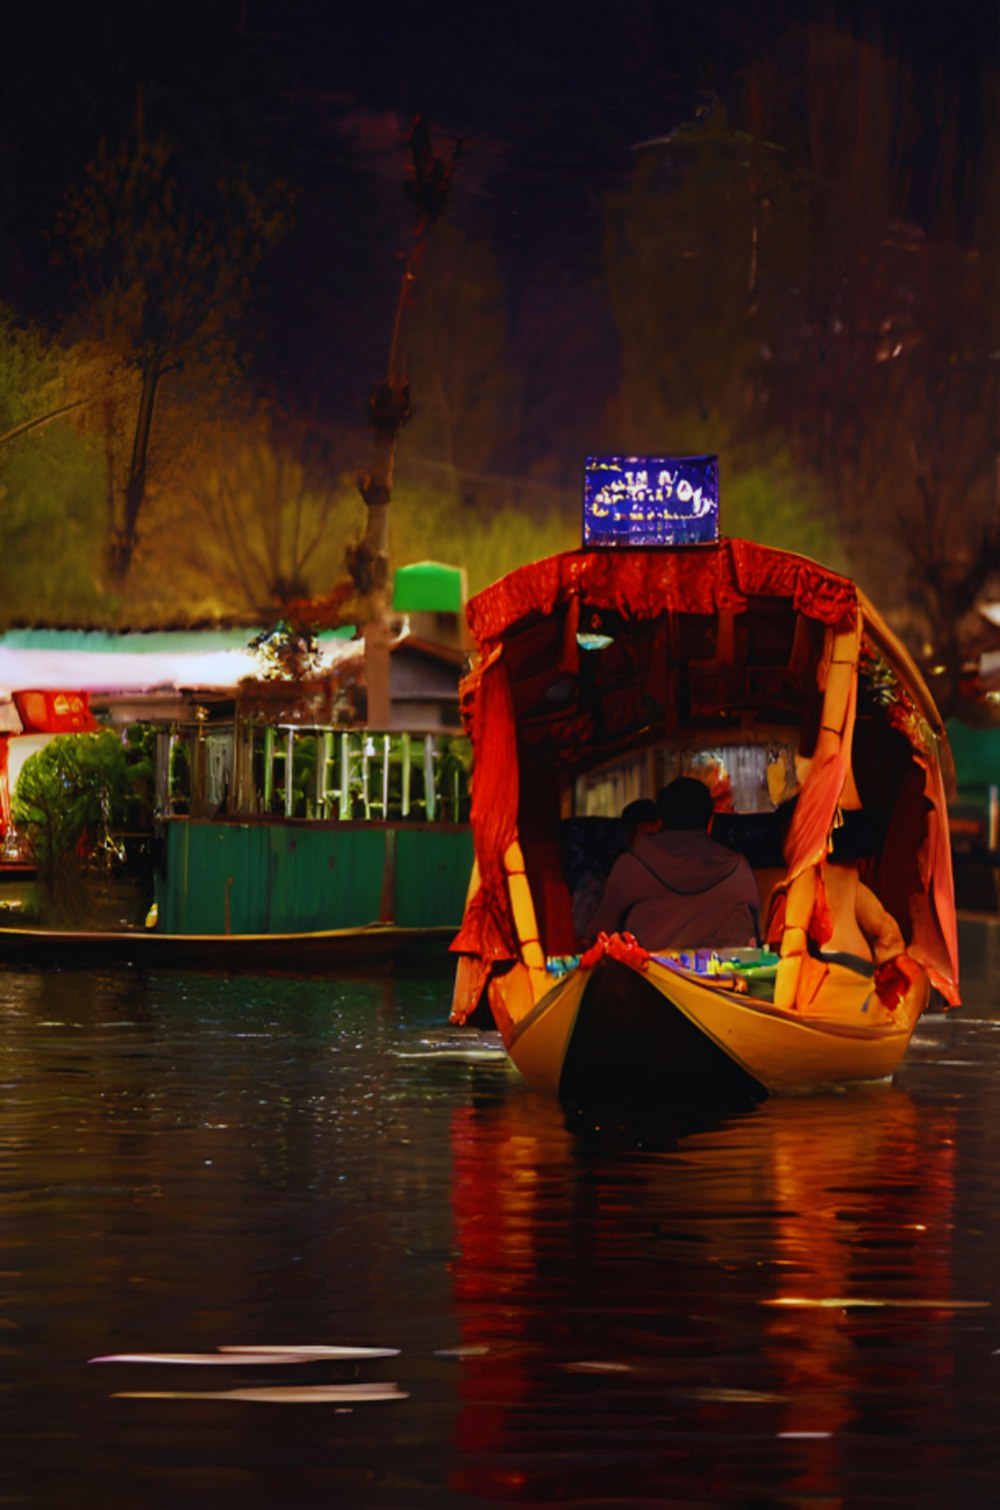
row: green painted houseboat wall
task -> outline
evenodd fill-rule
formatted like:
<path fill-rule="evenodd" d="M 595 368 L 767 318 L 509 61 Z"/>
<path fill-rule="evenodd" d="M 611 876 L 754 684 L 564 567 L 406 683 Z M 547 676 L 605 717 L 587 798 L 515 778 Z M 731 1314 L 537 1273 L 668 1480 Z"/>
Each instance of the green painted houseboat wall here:
<path fill-rule="evenodd" d="M 357 928 L 379 921 L 390 921 L 401 927 L 460 927 L 473 858 L 472 832 L 464 825 L 383 824 L 342 822 L 327 824 L 276 821 L 250 823 L 185 820 L 167 822 L 163 865 L 155 877 L 159 932 L 172 934 L 287 933 Z"/>

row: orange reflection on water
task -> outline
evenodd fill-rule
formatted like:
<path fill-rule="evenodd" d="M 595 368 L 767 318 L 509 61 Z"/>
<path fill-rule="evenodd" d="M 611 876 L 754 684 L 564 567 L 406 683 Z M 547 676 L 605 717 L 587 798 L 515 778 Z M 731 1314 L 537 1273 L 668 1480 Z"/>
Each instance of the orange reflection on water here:
<path fill-rule="evenodd" d="M 870 1404 L 889 1417 L 892 1397 L 915 1382 L 910 1359 L 918 1356 L 921 1388 L 933 1385 L 943 1400 L 951 1350 L 946 1340 L 930 1334 L 949 1330 L 952 1281 L 950 1264 L 954 1187 L 954 1116 L 941 1108 L 920 1108 L 895 1087 L 876 1087 L 857 1096 L 773 1103 L 772 1162 L 776 1205 L 781 1214 L 775 1230 L 775 1259 L 784 1272 L 784 1283 L 767 1305 L 763 1347 L 784 1379 L 783 1436 L 810 1442 L 799 1472 L 787 1482 L 791 1492 L 813 1494 L 838 1492 L 842 1435 L 866 1427 Z"/>
<path fill-rule="evenodd" d="M 907 1402 L 947 1383 L 950 1364 L 951 1230 L 954 1193 L 953 1116 L 947 1109 L 920 1107 L 892 1086 L 836 1097 L 771 1101 L 751 1114 L 709 1122 L 698 1131 L 567 1125 L 555 1104 L 524 1092 L 481 1110 L 465 1105 L 453 1117 L 454 1288 L 464 1345 L 480 1351 L 463 1359 L 453 1486 L 500 1500 L 638 1494 L 682 1497 L 708 1486 L 715 1497 L 769 1489 L 844 1503 L 854 1454 L 880 1432 L 904 1433 Z"/>

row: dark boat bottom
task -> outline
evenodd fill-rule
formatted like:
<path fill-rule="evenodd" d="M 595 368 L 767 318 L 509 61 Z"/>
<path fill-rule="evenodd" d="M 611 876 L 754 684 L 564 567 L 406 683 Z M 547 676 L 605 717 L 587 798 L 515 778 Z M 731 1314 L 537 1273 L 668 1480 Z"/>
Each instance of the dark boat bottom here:
<path fill-rule="evenodd" d="M 583 996 L 563 1067 L 559 1093 L 563 1102 L 613 1106 L 707 1104 L 736 1109 L 754 1104 L 768 1095 L 766 1089 L 703 1034 L 634 969 L 606 957 L 595 968 Z"/>

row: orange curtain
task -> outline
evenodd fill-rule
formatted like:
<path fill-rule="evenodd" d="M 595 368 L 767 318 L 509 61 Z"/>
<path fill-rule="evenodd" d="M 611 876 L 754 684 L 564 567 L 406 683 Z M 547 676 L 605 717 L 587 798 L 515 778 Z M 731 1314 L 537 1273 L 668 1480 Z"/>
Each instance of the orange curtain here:
<path fill-rule="evenodd" d="M 450 947 L 457 953 L 478 956 L 482 962 L 517 959 L 519 952 L 516 929 L 511 911 L 503 856 L 517 837 L 518 767 L 512 698 L 506 670 L 498 649 L 470 678 L 472 694 L 471 725 L 473 760 L 471 819 L 480 886 L 469 902 L 461 930 Z"/>

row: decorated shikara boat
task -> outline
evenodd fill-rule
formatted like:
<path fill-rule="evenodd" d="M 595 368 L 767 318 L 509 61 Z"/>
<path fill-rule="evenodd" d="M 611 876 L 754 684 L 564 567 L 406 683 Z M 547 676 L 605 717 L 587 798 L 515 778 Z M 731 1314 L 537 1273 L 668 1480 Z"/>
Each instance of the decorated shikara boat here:
<path fill-rule="evenodd" d="M 464 686 L 464 714 L 475 746 L 472 815 L 476 863 L 460 935 L 452 1020 L 458 1024 L 491 1011 L 513 1062 L 531 1084 L 571 1102 L 671 1101 L 803 1091 L 891 1077 L 925 1008 L 958 1003 L 958 949 L 946 806 L 951 757 L 939 712 L 909 653 L 854 582 L 803 557 L 739 540 L 718 540 L 677 549 L 583 548 L 521 568 L 478 595 L 468 606 L 479 657 Z M 760 946 L 708 951 L 695 934 L 682 948 L 647 949 L 625 934 L 587 938 L 583 893 L 601 882 L 624 840 L 616 817 L 625 801 L 656 792 L 678 774 L 695 774 L 715 789 L 714 837 L 748 856 L 764 903 Z M 832 934 L 826 864 L 832 832 L 862 812 L 879 838 L 861 876 L 898 924 L 906 948 L 882 964 L 823 951 Z"/>

